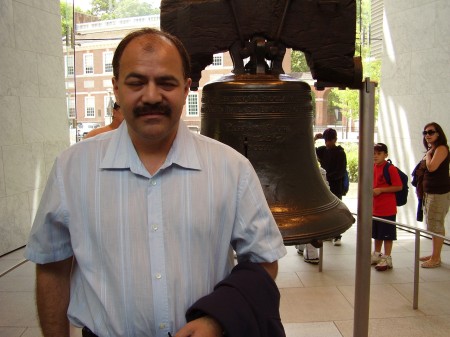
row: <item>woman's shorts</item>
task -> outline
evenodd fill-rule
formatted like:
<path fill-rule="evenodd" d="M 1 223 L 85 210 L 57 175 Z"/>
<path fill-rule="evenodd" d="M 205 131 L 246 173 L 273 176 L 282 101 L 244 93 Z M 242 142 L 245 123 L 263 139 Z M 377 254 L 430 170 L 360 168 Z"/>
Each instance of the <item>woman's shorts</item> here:
<path fill-rule="evenodd" d="M 432 194 L 424 193 L 423 200 L 423 206 L 424 218 L 427 225 L 427 230 L 441 235 L 445 235 L 445 218 L 448 212 L 450 205 L 450 192 L 444 194 Z"/>
<path fill-rule="evenodd" d="M 392 224 L 380 221 L 380 220 L 373 219 L 372 224 L 372 238 L 376 240 L 387 240 L 391 241 L 393 240 L 397 240 L 397 237 L 396 226 Z M 396 215 L 391 215 L 393 216 L 377 216 L 377 218 L 380 218 L 391 221 L 396 221 Z"/>

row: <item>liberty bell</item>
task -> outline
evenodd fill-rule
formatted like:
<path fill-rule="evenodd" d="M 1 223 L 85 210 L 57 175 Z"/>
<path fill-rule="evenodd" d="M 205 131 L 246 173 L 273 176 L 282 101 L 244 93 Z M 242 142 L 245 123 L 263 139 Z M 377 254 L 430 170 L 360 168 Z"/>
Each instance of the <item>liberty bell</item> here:
<path fill-rule="evenodd" d="M 284 74 L 275 61 L 269 66 L 265 59 L 270 59 L 274 49 L 264 38 L 257 37 L 252 40 L 253 49 L 250 53 L 250 59 L 246 65 L 244 73 L 227 75 L 205 85 L 203 89 L 201 113 L 201 133 L 228 145 L 247 157 L 254 167 L 262 185 L 266 198 L 286 245 L 316 242 L 335 237 L 347 230 L 355 221 L 349 210 L 329 189 L 320 172 L 313 142 L 313 119 L 311 90 L 309 85 Z"/>

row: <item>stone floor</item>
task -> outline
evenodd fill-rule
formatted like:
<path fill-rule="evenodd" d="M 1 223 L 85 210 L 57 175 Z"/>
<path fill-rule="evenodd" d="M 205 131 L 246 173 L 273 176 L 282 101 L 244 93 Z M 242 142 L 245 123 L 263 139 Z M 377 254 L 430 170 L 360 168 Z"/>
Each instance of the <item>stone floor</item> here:
<path fill-rule="evenodd" d="M 323 270 L 319 273 L 318 266 L 305 263 L 302 256 L 298 255 L 294 247 L 289 246 L 287 255 L 279 261 L 279 273 L 277 281 L 281 294 L 281 315 L 287 337 L 353 337 L 355 277 L 355 253 L 357 224 L 343 234 L 342 245 L 337 247 L 328 241 L 324 243 Z M 414 235 L 399 229 L 398 238 L 393 250 L 393 269 L 385 272 L 377 272 L 372 267 L 371 276 L 369 320 L 369 337 L 450 337 L 450 246 L 444 246 L 442 257 L 443 263 L 441 268 L 431 269 L 420 269 L 419 306 L 417 310 L 413 310 Z M 0 278 L 0 337 L 40 337 L 34 302 L 34 265 L 30 262 L 26 262 Z M 0 274 L 23 261 L 23 248 L 0 258 Z M 421 238 L 421 254 L 429 253 L 431 249 L 431 241 L 426 238 Z M 81 335 L 78 329 L 73 329 L 72 337 Z M 345 203 L 353 201 L 344 199 Z"/>

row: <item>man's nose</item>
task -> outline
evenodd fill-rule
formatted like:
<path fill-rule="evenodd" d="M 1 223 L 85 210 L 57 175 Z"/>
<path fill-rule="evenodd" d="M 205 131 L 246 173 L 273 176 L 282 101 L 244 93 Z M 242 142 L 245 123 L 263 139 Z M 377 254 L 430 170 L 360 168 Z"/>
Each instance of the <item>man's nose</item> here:
<path fill-rule="evenodd" d="M 144 103 L 154 104 L 155 103 L 161 102 L 162 98 L 162 96 L 158 86 L 154 83 L 150 82 L 145 88 L 142 99 Z"/>

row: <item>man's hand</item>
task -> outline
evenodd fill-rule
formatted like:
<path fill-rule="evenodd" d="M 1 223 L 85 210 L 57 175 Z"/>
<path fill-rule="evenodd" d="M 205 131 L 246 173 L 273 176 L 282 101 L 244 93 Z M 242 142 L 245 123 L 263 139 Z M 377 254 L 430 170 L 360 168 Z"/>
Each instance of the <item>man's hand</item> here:
<path fill-rule="evenodd" d="M 177 332 L 174 337 L 223 337 L 223 330 L 218 321 L 213 318 L 208 316 L 205 316 L 194 320 L 188 323 Z"/>
<path fill-rule="evenodd" d="M 278 272 L 278 261 L 273 261 L 275 262 L 267 263 L 260 263 L 260 264 L 266 271 L 271 277 L 274 281 L 275 280 Z"/>

